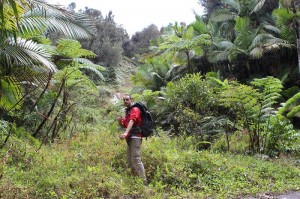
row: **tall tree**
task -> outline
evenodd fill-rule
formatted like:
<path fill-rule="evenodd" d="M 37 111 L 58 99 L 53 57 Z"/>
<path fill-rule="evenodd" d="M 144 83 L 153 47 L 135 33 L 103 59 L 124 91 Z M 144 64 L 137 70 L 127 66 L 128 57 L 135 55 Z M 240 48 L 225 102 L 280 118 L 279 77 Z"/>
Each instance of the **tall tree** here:
<path fill-rule="evenodd" d="M 122 49 L 123 42 L 128 40 L 129 38 L 125 30 L 114 21 L 114 14 L 110 11 L 106 17 L 103 17 L 101 11 L 94 9 L 86 7 L 82 12 L 90 16 L 95 24 L 97 29 L 92 39 L 86 40 L 81 40 L 83 48 L 88 49 L 94 52 L 97 56 L 92 60 L 96 63 L 101 63 L 101 65 L 105 65 L 109 67 L 113 67 L 118 65 L 122 58 L 123 48 Z"/>
<path fill-rule="evenodd" d="M 161 34 L 156 25 L 152 24 L 142 30 L 141 32 L 136 32 L 131 38 L 132 43 L 133 41 L 134 47 L 134 54 L 139 54 L 141 55 L 145 53 L 150 52 L 149 48 L 151 44 L 151 41 L 157 39 Z"/>
<path fill-rule="evenodd" d="M 50 31 L 59 31 L 70 37 L 76 38 L 87 38 L 91 36 L 92 25 L 84 15 L 78 15 L 56 6 L 40 1 L 35 0 L 19 1 L 5 1 L 0 2 L 0 77 L 0 99 L 15 101 L 14 105 L 1 104 L 1 109 L 10 109 L 18 107 L 16 104 L 20 104 L 23 98 L 22 95 L 27 93 L 28 89 L 21 89 L 25 86 L 28 88 L 34 86 L 43 85 L 48 81 L 49 73 L 57 72 L 57 68 L 51 59 L 52 53 L 49 47 L 31 40 L 38 36 L 45 34 Z"/>
<path fill-rule="evenodd" d="M 198 56 L 202 56 L 204 52 L 203 47 L 211 44 L 211 40 L 210 35 L 206 34 L 195 35 L 193 26 L 185 26 L 185 24 L 177 25 L 179 24 L 175 23 L 173 33 L 169 35 L 163 35 L 161 40 L 159 42 L 157 47 L 151 47 L 155 50 L 153 55 L 157 56 L 158 55 L 162 57 L 162 59 L 168 60 L 168 59 L 172 60 L 174 65 L 182 65 L 186 67 L 189 73 L 193 73 L 194 69 L 191 60 L 194 57 Z"/>
<path fill-rule="evenodd" d="M 300 2 L 299 4 L 297 0 L 292 0 L 290 1 L 282 1 L 281 7 L 275 10 L 274 10 L 273 14 L 276 18 L 277 25 L 280 29 L 280 32 L 281 36 L 285 38 L 291 42 L 296 43 L 297 48 L 298 62 L 298 71 L 300 75 L 300 18 L 299 14 Z"/>
<path fill-rule="evenodd" d="M 290 47 L 294 46 L 287 41 L 279 37 L 279 30 L 274 26 L 274 22 L 268 13 L 261 13 L 265 2 L 264 0 L 258 1 L 235 1 L 223 0 L 223 2 L 226 7 L 215 11 L 211 16 L 210 20 L 211 20 L 210 28 L 212 29 L 211 33 L 214 33 L 213 38 L 213 45 L 208 54 L 210 62 L 217 63 L 221 61 L 228 61 L 233 62 L 238 60 L 242 60 L 242 64 L 238 62 L 239 67 L 244 65 L 249 76 L 250 74 L 250 68 L 249 61 L 253 59 L 261 59 L 264 53 L 271 52 L 282 47 Z M 236 67 L 233 63 L 232 66 Z"/>

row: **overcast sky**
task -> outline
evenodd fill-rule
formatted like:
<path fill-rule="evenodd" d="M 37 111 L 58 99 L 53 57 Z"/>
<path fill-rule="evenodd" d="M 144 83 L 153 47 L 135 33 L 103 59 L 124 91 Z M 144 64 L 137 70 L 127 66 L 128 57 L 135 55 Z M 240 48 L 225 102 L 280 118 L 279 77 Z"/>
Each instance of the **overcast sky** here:
<path fill-rule="evenodd" d="M 110 10 L 113 12 L 114 18 L 116 23 L 123 26 L 127 31 L 131 35 L 135 33 L 136 31 L 140 31 L 152 24 L 157 25 L 159 29 L 163 26 L 165 26 L 176 21 L 181 22 L 191 23 L 195 20 L 194 11 L 198 14 L 202 14 L 202 9 L 198 2 L 200 0 L 48 0 L 48 2 L 68 6 L 72 2 L 76 2 L 76 10 L 86 7 L 93 8 L 101 11 L 103 16 L 106 16 Z"/>

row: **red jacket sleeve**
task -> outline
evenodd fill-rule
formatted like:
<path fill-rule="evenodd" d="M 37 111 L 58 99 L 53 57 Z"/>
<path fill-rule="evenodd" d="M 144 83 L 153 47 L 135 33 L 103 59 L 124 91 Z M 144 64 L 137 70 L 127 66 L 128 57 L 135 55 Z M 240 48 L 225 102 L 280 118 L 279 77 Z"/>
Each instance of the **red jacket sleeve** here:
<path fill-rule="evenodd" d="M 130 110 L 130 114 L 128 114 L 124 117 L 126 118 L 122 118 L 121 122 L 124 127 L 127 127 L 130 120 L 133 120 L 134 121 L 134 125 L 136 125 L 140 126 L 142 122 L 141 113 L 139 109 L 140 108 L 134 107 Z"/>
<path fill-rule="evenodd" d="M 141 113 L 139 109 L 140 108 L 134 107 L 130 110 L 129 119 L 128 117 L 128 122 L 131 120 L 133 120 L 135 125 L 136 125 L 140 126 L 141 124 Z"/>

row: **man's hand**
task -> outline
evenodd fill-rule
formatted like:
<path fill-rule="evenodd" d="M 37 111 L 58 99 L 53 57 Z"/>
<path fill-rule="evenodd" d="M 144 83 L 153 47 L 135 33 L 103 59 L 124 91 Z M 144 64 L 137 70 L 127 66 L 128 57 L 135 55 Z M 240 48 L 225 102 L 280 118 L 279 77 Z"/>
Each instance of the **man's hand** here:
<path fill-rule="evenodd" d="M 117 120 L 120 124 L 122 120 L 122 117 L 118 117 Z"/>
<path fill-rule="evenodd" d="M 127 135 L 127 133 L 124 133 L 119 136 L 121 140 L 122 139 L 125 139 Z"/>

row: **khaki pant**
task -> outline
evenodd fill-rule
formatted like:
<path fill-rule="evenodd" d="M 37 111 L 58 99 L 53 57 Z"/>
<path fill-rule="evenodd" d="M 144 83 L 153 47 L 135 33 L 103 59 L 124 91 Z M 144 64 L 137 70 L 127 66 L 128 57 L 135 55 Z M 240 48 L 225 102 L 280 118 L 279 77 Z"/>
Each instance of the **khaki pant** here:
<path fill-rule="evenodd" d="M 128 167 L 140 177 L 143 179 L 144 183 L 147 183 L 144 166 L 141 159 L 141 149 L 142 139 L 132 138 L 126 141 L 128 146 L 127 149 L 127 158 L 126 160 Z"/>

